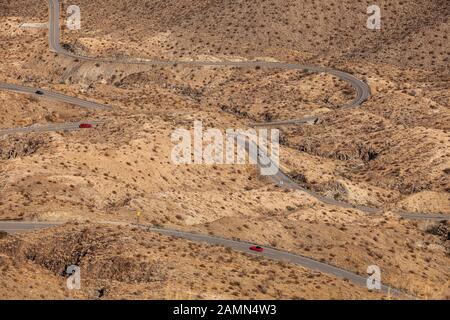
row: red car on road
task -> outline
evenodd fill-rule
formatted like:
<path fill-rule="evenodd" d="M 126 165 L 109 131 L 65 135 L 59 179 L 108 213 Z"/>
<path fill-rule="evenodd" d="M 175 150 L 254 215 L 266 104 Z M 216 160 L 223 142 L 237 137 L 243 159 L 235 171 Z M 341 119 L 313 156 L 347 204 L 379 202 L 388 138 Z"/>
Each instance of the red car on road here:
<path fill-rule="evenodd" d="M 253 251 L 259 252 L 263 252 L 264 249 L 260 246 L 251 246 L 249 249 Z"/>
<path fill-rule="evenodd" d="M 81 129 L 85 129 L 92 128 L 92 124 L 84 123 L 83 123 L 79 125 L 80 130 Z"/>

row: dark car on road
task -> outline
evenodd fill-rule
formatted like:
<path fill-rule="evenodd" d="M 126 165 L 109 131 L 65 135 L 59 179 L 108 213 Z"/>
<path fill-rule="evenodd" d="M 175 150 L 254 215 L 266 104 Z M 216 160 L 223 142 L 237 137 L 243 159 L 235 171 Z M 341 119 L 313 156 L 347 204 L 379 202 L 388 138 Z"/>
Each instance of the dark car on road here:
<path fill-rule="evenodd" d="M 85 123 L 81 123 L 80 125 L 79 123 L 79 128 L 82 129 L 86 129 L 94 127 L 91 125 L 93 124 Z"/>
<path fill-rule="evenodd" d="M 40 90 L 38 90 L 34 92 L 36 93 L 34 94 L 40 95 L 44 95 L 44 92 Z"/>

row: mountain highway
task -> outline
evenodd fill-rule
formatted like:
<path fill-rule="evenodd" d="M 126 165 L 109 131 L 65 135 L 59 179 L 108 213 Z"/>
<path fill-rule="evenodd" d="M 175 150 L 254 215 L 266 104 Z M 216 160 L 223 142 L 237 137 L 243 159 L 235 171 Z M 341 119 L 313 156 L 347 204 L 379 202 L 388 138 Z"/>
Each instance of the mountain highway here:
<path fill-rule="evenodd" d="M 323 67 L 300 65 L 301 64 L 257 61 L 232 62 L 228 61 L 166 61 L 139 59 L 126 59 L 100 58 L 77 55 L 64 49 L 60 43 L 60 6 L 58 0 L 49 0 L 50 19 L 49 24 L 49 42 L 50 50 L 60 55 L 84 61 L 92 61 L 108 63 L 145 64 L 158 65 L 215 66 L 249 68 L 260 68 L 286 70 L 297 70 L 320 73 L 327 73 L 349 83 L 355 90 L 356 96 L 351 102 L 341 107 L 345 109 L 358 107 L 370 97 L 370 86 L 354 76 L 343 71 Z M 219 245 L 250 254 L 257 254 L 270 259 L 292 263 L 338 277 L 347 279 L 357 285 L 366 286 L 367 277 L 313 259 L 274 248 L 266 248 L 262 253 L 249 252 L 250 243 L 201 234 L 139 225 L 149 232 L 155 232 L 169 236 L 179 237 L 192 241 L 205 242 L 214 245 Z M 82 99 L 47 90 L 0 82 L 0 89 L 19 93 L 32 95 L 38 98 L 67 103 L 83 108 L 103 110 L 112 110 L 111 106 Z M 369 214 L 377 214 L 382 213 L 383 209 L 351 204 L 326 197 L 299 185 L 280 169 L 276 175 L 269 178 L 281 188 L 306 192 L 320 202 L 339 207 L 356 209 Z M 29 222 L 11 221 L 9 222 L 0 222 L 0 229 L 9 233 L 18 233 L 59 226 L 63 222 Z M 36 125 L 24 128 L 16 128 L 0 130 L 0 136 L 11 134 L 50 131 L 77 130 L 80 122 L 43 125 Z M 424 220 L 450 220 L 450 215 L 402 212 L 397 212 L 402 218 Z M 313 124 L 317 122 L 318 118 L 313 116 L 302 119 L 293 119 L 267 123 L 254 124 L 254 126 L 269 125 L 285 125 L 309 123 Z M 405 296 L 402 292 L 384 285 L 380 291 L 394 295 Z"/>

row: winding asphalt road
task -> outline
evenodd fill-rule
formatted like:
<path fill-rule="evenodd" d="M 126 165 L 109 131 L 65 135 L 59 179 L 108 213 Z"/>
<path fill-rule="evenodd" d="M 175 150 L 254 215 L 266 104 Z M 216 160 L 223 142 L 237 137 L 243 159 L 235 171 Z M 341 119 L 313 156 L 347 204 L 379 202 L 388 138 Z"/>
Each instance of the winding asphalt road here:
<path fill-rule="evenodd" d="M 67 103 L 83 108 L 97 110 L 113 110 L 110 106 L 84 100 L 59 93 L 46 90 L 39 88 L 32 88 L 19 85 L 11 84 L 0 82 L 0 90 L 5 90 L 23 94 L 33 95 L 38 98 Z M 38 124 L 27 127 L 6 129 L 0 130 L 0 136 L 19 133 L 43 132 L 56 131 L 78 130 L 80 124 L 87 121 L 82 122 L 69 122 L 57 124 L 39 125 Z M 88 121 L 94 125 L 100 123 L 98 122 Z M 42 93 L 40 95 L 36 92 Z"/>
<path fill-rule="evenodd" d="M 168 65 L 205 66 L 222 66 L 245 68 L 258 68 L 289 70 L 300 70 L 319 73 L 331 74 L 352 85 L 356 92 L 356 96 L 354 100 L 341 108 L 356 108 L 370 97 L 370 88 L 365 82 L 361 81 L 352 75 L 342 71 L 322 67 L 306 66 L 298 64 L 257 61 L 235 62 L 223 61 L 157 61 L 140 59 L 132 60 L 109 59 L 81 56 L 70 52 L 62 48 L 60 44 L 60 30 L 59 23 L 60 9 L 58 0 L 49 0 L 50 15 L 49 32 L 49 38 L 50 50 L 58 54 L 80 60 L 110 63 Z M 268 247 L 261 253 L 249 252 L 250 243 L 194 233 L 143 226 L 147 231 L 156 232 L 166 235 L 228 247 L 241 252 L 260 255 L 274 260 L 290 262 L 314 270 L 333 275 L 340 278 L 344 278 L 357 285 L 366 286 L 367 278 L 346 270 L 296 254 Z M 49 99 L 56 101 L 68 103 L 84 108 L 107 110 L 111 110 L 110 106 L 84 100 L 51 91 L 4 83 L 0 83 L 0 89 L 34 95 L 38 98 Z M 269 178 L 281 187 L 293 190 L 300 190 L 309 194 L 321 202 L 340 207 L 357 209 L 369 214 L 382 213 L 381 209 L 351 204 L 328 198 L 300 186 L 286 174 L 280 170 L 277 174 Z M 0 130 L 0 136 L 15 133 L 23 133 L 44 131 L 77 130 L 79 123 L 64 123 L 20 128 Z M 61 223 L 31 222 L 0 222 L 0 229 L 9 233 L 16 233 L 57 226 Z M 399 212 L 402 217 L 411 219 L 438 220 L 450 220 L 450 216 Z M 296 119 L 254 125 L 280 125 L 310 123 L 317 123 L 318 117 L 309 117 L 302 119 Z M 401 292 L 387 286 L 382 286 L 382 292 L 402 296 L 406 296 Z M 37 94 L 36 90 L 40 90 L 43 94 Z"/>
<path fill-rule="evenodd" d="M 249 250 L 250 246 L 255 244 L 240 240 L 239 241 L 213 236 L 188 232 L 156 228 L 139 224 L 139 227 L 149 232 L 153 232 L 172 237 L 180 238 L 195 242 L 203 242 L 212 245 L 227 247 L 236 251 L 257 256 L 261 256 L 267 258 L 278 261 L 296 264 L 305 268 L 348 280 L 350 282 L 356 285 L 365 287 L 367 284 L 367 276 L 362 276 L 338 267 L 296 254 L 265 246 L 263 253 L 257 253 Z M 12 234 L 32 231 L 38 229 L 42 229 L 54 227 L 62 224 L 60 223 L 4 222 L 0 222 L 0 229 Z M 382 285 L 380 292 L 401 298 L 412 298 L 401 291 L 385 285 Z"/>
<path fill-rule="evenodd" d="M 356 97 L 348 104 L 341 106 L 342 109 L 345 109 L 358 107 L 369 98 L 371 93 L 369 85 L 354 76 L 343 71 L 322 67 L 302 65 L 293 63 L 287 63 L 256 61 L 233 62 L 227 61 L 165 61 L 138 59 L 108 59 L 86 56 L 75 54 L 64 49 L 60 43 L 60 22 L 59 24 L 60 11 L 59 0 L 49 0 L 50 19 L 49 26 L 49 37 L 50 51 L 80 60 L 108 63 L 141 64 L 164 65 L 211 66 L 250 68 L 260 68 L 284 70 L 299 70 L 317 73 L 325 73 L 330 74 L 348 83 L 355 89 Z M 345 208 L 353 208 L 364 212 L 368 214 L 382 213 L 383 209 L 366 206 L 354 205 L 323 196 L 311 190 L 305 188 L 299 185 L 280 169 L 276 175 L 270 177 L 271 180 L 282 188 L 293 190 L 300 190 L 307 193 L 321 202 Z M 437 214 L 402 212 L 397 213 L 404 218 L 422 220 L 450 220 L 450 216 Z M 256 126 L 302 124 L 308 123 L 313 124 L 318 121 L 318 117 L 311 116 L 301 119 L 295 119 L 265 123 L 253 124 Z"/>

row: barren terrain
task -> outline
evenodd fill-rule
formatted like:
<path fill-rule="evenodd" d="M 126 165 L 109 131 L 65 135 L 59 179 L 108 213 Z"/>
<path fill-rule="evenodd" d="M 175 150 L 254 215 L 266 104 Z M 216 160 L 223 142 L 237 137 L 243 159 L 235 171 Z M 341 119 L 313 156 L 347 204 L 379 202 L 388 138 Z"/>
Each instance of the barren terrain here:
<path fill-rule="evenodd" d="M 80 121 L 99 121 L 91 130 L 64 131 L 0 136 L 0 220 L 69 222 L 62 226 L 25 234 L 3 236 L 0 240 L 0 298 L 79 299 L 387 299 L 386 295 L 370 292 L 347 281 L 290 264 L 238 253 L 225 248 L 171 238 L 132 227 L 140 210 L 139 223 L 240 239 L 293 252 L 364 275 L 368 265 L 380 265 L 383 283 L 422 299 L 450 299 L 450 246 L 448 222 L 422 220 L 414 221 L 398 217 L 400 210 L 420 214 L 450 214 L 450 78 L 449 3 L 444 0 L 379 0 L 384 24 L 380 31 L 366 29 L 368 1 L 340 0 L 191 1 L 125 0 L 78 1 L 82 14 L 82 30 L 70 31 L 62 25 L 62 45 L 71 52 L 96 57 L 228 61 L 276 61 L 328 66 L 350 73 L 369 84 L 372 96 L 357 109 L 340 109 L 356 95 L 351 85 L 328 74 L 251 68 L 136 65 L 82 61 L 49 52 L 48 30 L 19 29 L 20 22 L 48 22 L 48 1 L 27 0 L 3 1 L 0 5 L 0 82 L 43 88 L 112 106 L 113 111 L 89 111 L 68 104 L 0 90 L 0 129 Z M 284 191 L 250 165 L 174 165 L 170 158 L 173 145 L 169 136 L 178 128 L 192 129 L 194 121 L 202 121 L 205 128 L 249 128 L 254 123 L 319 116 L 317 124 L 281 126 L 281 167 L 300 185 L 336 200 L 381 208 L 383 212 L 375 215 L 322 203 L 303 191 Z M 83 289 L 75 292 L 65 289 L 65 267 L 76 263 L 82 268 Z M 62 1 L 62 22 L 69 1 Z"/>

